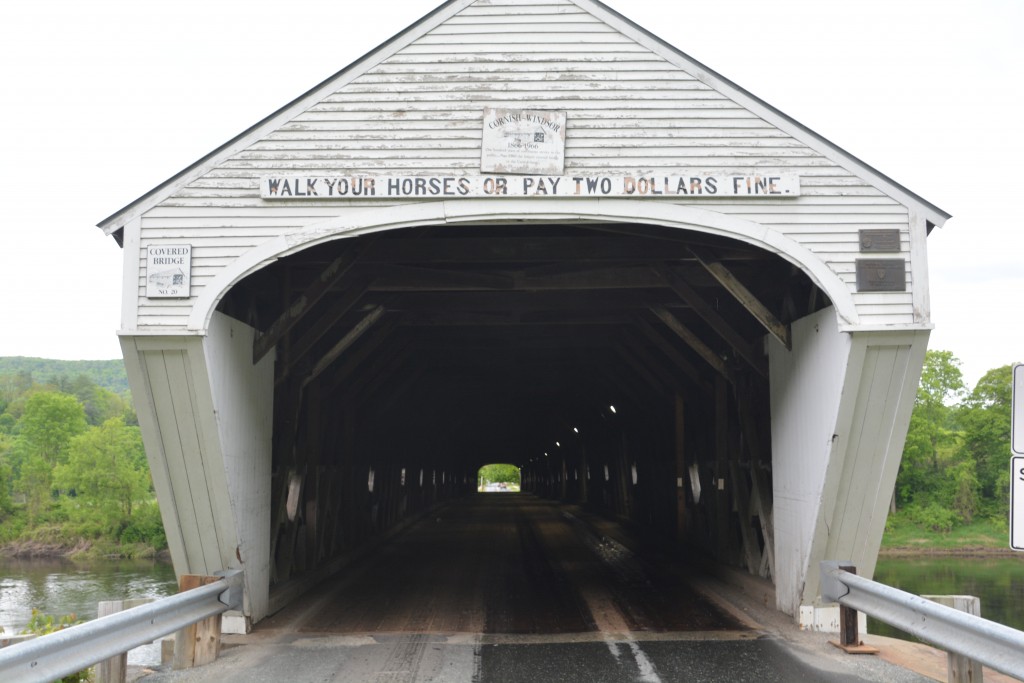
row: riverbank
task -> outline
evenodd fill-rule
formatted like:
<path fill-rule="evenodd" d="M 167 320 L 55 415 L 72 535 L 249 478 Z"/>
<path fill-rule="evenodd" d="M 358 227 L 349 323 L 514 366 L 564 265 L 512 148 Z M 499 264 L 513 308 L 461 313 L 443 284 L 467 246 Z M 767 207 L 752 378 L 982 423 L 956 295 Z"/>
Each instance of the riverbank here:
<path fill-rule="evenodd" d="M 1009 534 L 1005 523 L 988 519 L 978 519 L 970 524 L 957 526 L 947 531 L 938 531 L 921 527 L 900 516 L 889 516 L 879 555 L 892 556 L 969 556 L 976 557 L 1021 555 L 1009 547 Z"/>
<path fill-rule="evenodd" d="M 159 550 L 146 544 L 115 544 L 108 542 L 79 539 L 72 543 L 51 543 L 28 539 L 20 539 L 3 544 L 0 548 L 0 556 L 17 559 L 65 559 L 75 561 L 116 560 L 150 560 L 170 562 L 169 552 L 165 549 Z"/>
<path fill-rule="evenodd" d="M 878 556 L 893 557 L 993 557 L 1018 557 L 1024 562 L 1024 553 L 1008 548 L 999 548 L 980 546 L 967 546 L 955 548 L 945 548 L 939 547 L 935 548 L 924 546 L 895 546 L 881 548 Z"/>

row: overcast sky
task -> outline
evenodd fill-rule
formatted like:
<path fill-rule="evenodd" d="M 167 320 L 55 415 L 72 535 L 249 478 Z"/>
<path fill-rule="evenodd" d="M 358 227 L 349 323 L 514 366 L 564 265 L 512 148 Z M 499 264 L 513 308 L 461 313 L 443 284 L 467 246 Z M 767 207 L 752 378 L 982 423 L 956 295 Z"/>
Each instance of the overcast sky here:
<path fill-rule="evenodd" d="M 33 0 L 7 4 L 0 20 L 0 118 L 3 140 L 0 150 L 0 280 L 4 296 L 0 322 L 0 356 L 22 355 L 72 359 L 119 358 L 116 330 L 119 324 L 122 251 L 94 225 L 406 27 L 440 4 L 436 0 L 321 1 L 129 0 Z M 606 4 L 955 216 L 929 238 L 933 331 L 930 348 L 954 351 L 972 385 L 986 370 L 1024 358 L 1024 229 L 1016 205 L 1024 195 L 1021 84 L 1024 74 L 1024 3 L 1019 0 L 835 0 L 773 0 L 769 2 L 685 0 L 612 1 Z"/>

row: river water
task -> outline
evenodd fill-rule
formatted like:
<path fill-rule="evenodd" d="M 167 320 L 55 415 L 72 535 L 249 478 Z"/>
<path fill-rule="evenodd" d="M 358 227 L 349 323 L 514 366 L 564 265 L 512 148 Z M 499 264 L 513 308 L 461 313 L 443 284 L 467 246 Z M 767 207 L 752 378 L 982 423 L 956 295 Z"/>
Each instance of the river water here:
<path fill-rule="evenodd" d="M 82 622 L 96 618 L 99 601 L 133 598 L 164 597 L 178 592 L 173 567 L 168 563 L 149 561 L 109 561 L 82 563 L 56 559 L 19 559 L 0 557 L 0 625 L 8 635 L 20 633 L 30 621 L 33 608 L 57 618 L 74 613 Z M 129 663 L 138 665 L 157 664 L 160 660 L 159 646 L 151 645 L 139 648 L 129 653 Z"/>
<path fill-rule="evenodd" d="M 908 557 L 884 556 L 879 558 L 874 577 L 876 581 L 919 595 L 972 595 L 981 599 L 981 617 L 1024 631 L 1024 553 L 989 557 L 942 556 Z M 868 633 L 913 640 L 910 636 L 876 620 L 868 618 Z"/>

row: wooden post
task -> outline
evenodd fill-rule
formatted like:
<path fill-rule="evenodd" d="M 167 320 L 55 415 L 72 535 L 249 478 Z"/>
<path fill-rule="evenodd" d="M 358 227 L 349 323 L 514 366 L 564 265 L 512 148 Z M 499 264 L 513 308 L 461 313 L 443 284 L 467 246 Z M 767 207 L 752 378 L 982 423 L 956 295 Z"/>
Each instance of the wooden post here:
<path fill-rule="evenodd" d="M 675 396 L 675 408 L 674 419 L 675 425 L 674 444 L 675 448 L 676 502 L 676 537 L 678 541 L 684 539 L 686 534 L 686 498 L 684 485 L 686 474 L 685 451 L 685 409 L 683 397 L 678 392 Z"/>
<path fill-rule="evenodd" d="M 96 679 L 97 683 L 125 683 L 127 670 L 127 651 L 98 663 L 96 671 L 97 675 Z M 102 601 L 98 603 L 97 617 L 100 618 L 114 614 L 118 612 L 152 602 L 152 597 L 122 600 Z"/>
<path fill-rule="evenodd" d="M 621 445 L 615 464 L 615 468 L 617 471 L 619 493 L 621 497 L 621 510 L 620 514 L 628 519 L 632 519 L 631 478 L 628 459 L 629 450 L 629 445 L 626 434 L 623 432 L 620 443 Z"/>
<path fill-rule="evenodd" d="M 947 675 L 949 683 L 983 683 L 983 669 L 982 665 L 966 656 L 950 652 L 947 656 Z M 974 596 L 958 595 L 948 595 L 944 596 L 932 595 L 925 595 L 924 598 L 975 616 L 981 617 L 980 598 Z"/>
<path fill-rule="evenodd" d="M 728 413 L 728 385 L 723 377 L 717 376 L 715 380 L 714 419 L 715 479 L 713 491 L 715 510 L 715 521 L 713 527 L 716 537 L 716 559 L 720 562 L 728 564 L 731 558 L 731 550 L 729 522 L 730 510 L 726 482 L 728 467 L 729 448 L 728 441 L 729 434 Z"/>
<path fill-rule="evenodd" d="M 835 646 L 843 650 L 848 654 L 878 654 L 878 649 L 864 644 L 860 641 L 859 636 L 858 613 L 855 609 L 840 605 L 840 642 L 829 641 Z M 856 575 L 856 566 L 840 566 L 839 569 Z"/>
<path fill-rule="evenodd" d="M 588 487 L 589 483 L 587 478 L 588 464 L 587 454 L 585 444 L 581 444 L 580 466 L 579 473 L 579 501 L 582 506 L 588 504 L 588 496 L 589 492 Z"/>
<path fill-rule="evenodd" d="M 221 615 L 218 614 L 186 627 L 175 633 L 173 669 L 182 669 L 205 665 L 214 662 L 219 654 L 221 638 Z M 218 581 L 221 577 L 190 575 L 181 575 L 178 592 L 182 592 Z"/>

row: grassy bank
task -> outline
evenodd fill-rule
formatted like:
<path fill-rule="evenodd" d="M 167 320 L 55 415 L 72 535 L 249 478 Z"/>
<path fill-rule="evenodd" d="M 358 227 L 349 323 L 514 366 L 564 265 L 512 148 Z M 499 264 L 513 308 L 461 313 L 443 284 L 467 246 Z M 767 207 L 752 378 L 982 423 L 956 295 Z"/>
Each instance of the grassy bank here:
<path fill-rule="evenodd" d="M 983 518 L 978 518 L 970 524 L 957 525 L 947 531 L 938 531 L 924 527 L 911 521 L 907 517 L 898 513 L 890 516 L 882 542 L 881 552 L 885 554 L 1001 554 L 1014 552 L 1009 547 L 1009 535 L 1006 523 Z"/>
<path fill-rule="evenodd" d="M 166 553 L 166 539 L 159 521 L 159 513 L 154 503 L 149 510 L 121 525 L 110 527 L 70 520 L 58 504 L 53 504 L 41 518 L 30 525 L 24 505 L 15 505 L 9 514 L 0 520 L 0 555 L 23 558 L 65 558 L 84 561 L 104 559 L 155 559 Z"/>
<path fill-rule="evenodd" d="M 137 543 L 129 544 L 120 544 L 102 540 L 94 541 L 79 538 L 72 542 L 52 543 L 29 539 L 19 539 L 0 546 L 0 555 L 25 559 L 34 558 L 61 558 L 89 562 L 96 560 L 123 559 L 135 560 L 140 559 L 165 559 L 166 551 L 157 549 L 150 545 Z"/>

